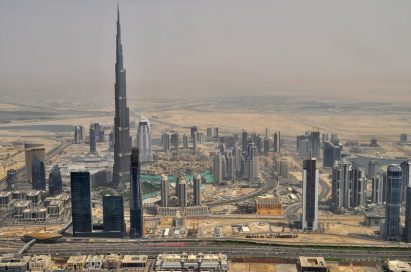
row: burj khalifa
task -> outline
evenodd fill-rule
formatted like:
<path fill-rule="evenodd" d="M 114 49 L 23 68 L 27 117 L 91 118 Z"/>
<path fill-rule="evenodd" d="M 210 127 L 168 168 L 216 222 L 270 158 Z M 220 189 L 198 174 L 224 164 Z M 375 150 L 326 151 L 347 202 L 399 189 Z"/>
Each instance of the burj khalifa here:
<path fill-rule="evenodd" d="M 116 46 L 115 82 L 115 106 L 114 129 L 114 154 L 113 177 L 113 183 L 119 187 L 122 187 L 130 181 L 130 166 L 131 146 L 131 142 L 129 120 L 129 108 L 127 107 L 126 90 L 126 71 L 123 66 L 123 56 L 121 40 L 121 32 L 119 8 L 117 6 L 117 23 Z"/>

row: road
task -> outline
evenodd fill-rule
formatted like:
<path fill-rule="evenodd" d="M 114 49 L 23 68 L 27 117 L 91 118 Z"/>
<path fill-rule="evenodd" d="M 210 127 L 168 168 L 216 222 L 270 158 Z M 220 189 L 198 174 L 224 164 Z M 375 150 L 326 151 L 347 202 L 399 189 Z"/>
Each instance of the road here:
<path fill-rule="evenodd" d="M 391 248 L 380 248 L 376 249 L 366 248 L 347 248 L 341 247 L 327 248 L 304 246 L 293 247 L 281 246 L 259 245 L 237 243 L 231 242 L 227 243 L 209 242 L 196 242 L 190 241 L 177 243 L 175 242 L 164 242 L 156 243 L 144 241 L 133 241 L 115 242 L 103 241 L 88 242 L 76 241 L 71 242 L 50 244 L 38 243 L 34 244 L 27 252 L 27 254 L 50 254 L 62 256 L 85 254 L 106 254 L 110 253 L 131 254 L 142 254 L 154 257 L 162 253 L 220 253 L 227 254 L 229 258 L 236 257 L 269 257 L 296 258 L 299 256 L 320 256 L 328 258 L 337 258 L 345 260 L 380 261 L 390 258 L 407 260 L 411 254 L 411 249 Z"/>
<path fill-rule="evenodd" d="M 261 189 L 249 194 L 237 197 L 238 198 L 233 199 L 218 201 L 213 202 L 209 203 L 203 203 L 209 207 L 213 207 L 223 205 L 234 204 L 240 202 L 257 197 L 266 193 L 278 186 L 278 180 L 277 178 L 273 178 L 271 175 L 266 172 L 262 170 L 260 170 L 260 172 L 263 176 L 265 180 L 266 181 Z"/>
<path fill-rule="evenodd" d="M 46 161 L 49 161 L 54 157 L 59 154 L 72 144 L 69 142 L 63 141 L 65 142 L 62 142 L 57 146 L 50 150 L 46 153 Z M 17 169 L 16 168 L 17 176 L 18 180 L 22 180 L 24 176 L 25 172 L 25 166 L 22 167 Z M 6 190 L 7 188 L 7 177 L 3 177 L 0 181 L 0 190 Z"/>

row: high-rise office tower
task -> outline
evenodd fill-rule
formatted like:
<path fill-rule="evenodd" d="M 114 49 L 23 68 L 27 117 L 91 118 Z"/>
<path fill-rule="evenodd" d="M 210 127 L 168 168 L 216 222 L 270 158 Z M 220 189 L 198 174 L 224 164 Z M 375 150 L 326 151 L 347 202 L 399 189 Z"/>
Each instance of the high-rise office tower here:
<path fill-rule="evenodd" d="M 54 196 L 62 193 L 62 177 L 60 169 L 57 165 L 54 165 L 49 174 L 49 178 L 48 183 L 49 181 L 49 195 Z"/>
<path fill-rule="evenodd" d="M 289 175 L 288 160 L 284 159 L 281 159 L 279 163 L 279 176 L 283 177 L 284 178 L 288 178 Z"/>
<path fill-rule="evenodd" d="M 194 137 L 199 135 L 195 135 L 195 133 L 198 134 L 198 130 L 196 126 L 194 126 L 190 128 L 190 134 L 192 139 L 196 138 Z"/>
<path fill-rule="evenodd" d="M 166 132 L 163 132 L 162 137 L 163 151 L 168 153 L 170 150 L 170 139 L 171 141 L 170 137 L 170 133 Z"/>
<path fill-rule="evenodd" d="M 7 190 L 11 191 L 16 190 L 17 178 L 17 173 L 15 169 L 11 169 L 7 170 Z"/>
<path fill-rule="evenodd" d="M 25 150 L 25 164 L 26 174 L 27 180 L 32 181 L 32 162 L 34 157 L 35 157 L 41 161 L 42 161 L 45 166 L 45 148 L 40 144 L 24 144 Z"/>
<path fill-rule="evenodd" d="M 225 156 L 222 156 L 222 172 L 223 180 L 227 180 L 227 161 Z"/>
<path fill-rule="evenodd" d="M 46 186 L 45 169 L 44 162 L 40 160 L 37 156 L 34 156 L 32 162 L 32 189 L 35 190 L 40 190 L 44 191 L 46 190 Z"/>
<path fill-rule="evenodd" d="M 151 132 L 150 123 L 148 119 L 144 117 L 142 117 L 140 121 L 139 120 L 137 135 L 137 147 L 139 148 L 140 152 L 140 161 L 143 162 L 151 162 L 153 159 L 153 157 L 151 149 Z"/>
<path fill-rule="evenodd" d="M 311 146 L 312 154 L 312 156 L 316 158 L 320 158 L 320 151 L 321 145 L 320 136 L 320 132 L 318 131 L 313 131 L 310 133 L 311 139 L 312 148 Z"/>
<path fill-rule="evenodd" d="M 185 181 L 185 175 L 181 173 L 180 172 L 177 176 L 175 184 L 175 191 L 177 198 L 179 195 L 179 183 L 183 181 L 184 179 Z"/>
<path fill-rule="evenodd" d="M 410 185 L 411 177 L 411 173 L 410 169 L 411 165 L 411 161 L 407 160 L 408 161 L 404 161 L 400 164 L 402 173 L 401 174 L 402 179 L 401 184 L 401 194 L 400 199 L 401 203 L 406 201 L 407 190 L 409 183 Z"/>
<path fill-rule="evenodd" d="M 274 133 L 273 136 L 273 151 L 277 153 L 281 153 L 281 138 L 279 130 L 278 132 Z"/>
<path fill-rule="evenodd" d="M 325 133 L 322 133 L 321 139 L 322 137 L 322 143 L 329 142 L 330 138 L 329 140 L 329 134 Z"/>
<path fill-rule="evenodd" d="M 214 180 L 216 184 L 219 184 L 223 182 L 223 171 L 222 166 L 223 168 L 223 164 L 222 162 L 224 157 L 219 153 L 215 155 L 213 161 L 213 166 Z"/>
<path fill-rule="evenodd" d="M 103 230 L 106 232 L 120 232 L 122 237 L 126 236 L 125 235 L 124 207 L 123 197 L 120 195 L 104 195 L 103 198 Z"/>
<path fill-rule="evenodd" d="M 390 164 L 387 169 L 387 196 L 385 216 L 386 216 L 386 239 L 390 241 L 398 241 L 400 237 L 400 206 L 401 184 L 401 166 L 394 164 Z"/>
<path fill-rule="evenodd" d="M 265 138 L 267 138 L 271 137 L 271 132 L 270 128 L 266 128 L 265 131 Z"/>
<path fill-rule="evenodd" d="M 130 237 L 135 238 L 143 238 L 143 205 L 142 188 L 140 176 L 139 148 L 133 148 L 131 153 L 130 182 L 131 182 L 130 187 Z"/>
<path fill-rule="evenodd" d="M 187 183 L 185 179 L 183 179 L 179 182 L 178 187 L 178 193 L 179 207 L 184 208 L 187 206 Z"/>
<path fill-rule="evenodd" d="M 161 177 L 161 186 L 160 191 L 161 189 L 161 195 L 160 206 L 163 207 L 168 207 L 169 191 L 169 185 L 168 176 L 164 174 L 162 174 Z"/>
<path fill-rule="evenodd" d="M 197 153 L 198 137 L 197 132 L 194 132 L 193 137 L 193 154 L 196 154 Z"/>
<path fill-rule="evenodd" d="M 383 191 L 383 182 L 382 177 L 378 176 L 374 176 L 372 179 L 372 203 L 376 204 L 377 205 L 382 205 L 383 201 L 383 195 L 382 197 Z"/>
<path fill-rule="evenodd" d="M 171 137 L 171 141 L 174 146 L 174 150 L 177 152 L 179 152 L 179 148 L 180 138 L 178 133 L 176 132 L 172 134 Z"/>
<path fill-rule="evenodd" d="M 303 161 L 303 198 L 302 221 L 302 229 L 310 231 L 316 231 L 318 226 L 318 186 L 319 172 L 316 166 L 316 158 L 312 158 Z"/>
<path fill-rule="evenodd" d="M 97 132 L 95 127 L 94 124 L 90 124 L 89 131 L 89 141 L 90 153 L 96 153 L 96 134 Z"/>
<path fill-rule="evenodd" d="M 253 143 L 248 144 L 248 149 L 247 156 L 245 162 L 245 178 L 250 181 L 252 181 L 256 180 L 259 174 L 259 162 L 257 146 Z"/>
<path fill-rule="evenodd" d="M 225 160 L 226 162 L 226 179 L 229 180 L 233 180 L 235 177 L 235 158 L 232 154 L 231 151 L 227 156 Z"/>
<path fill-rule="evenodd" d="M 185 133 L 183 136 L 183 147 L 184 149 L 188 149 L 188 137 Z"/>
<path fill-rule="evenodd" d="M 400 136 L 400 143 L 403 144 L 407 144 L 408 142 L 408 135 L 406 133 L 402 133 Z"/>
<path fill-rule="evenodd" d="M 248 143 L 248 135 L 247 131 L 243 130 L 242 135 L 242 148 L 243 152 L 246 152 L 247 151 Z"/>
<path fill-rule="evenodd" d="M 407 187 L 406 201 L 405 216 L 405 222 L 404 237 L 407 242 L 411 242 L 411 183 L 409 183 Z"/>
<path fill-rule="evenodd" d="M 81 126 L 75 126 L 74 131 L 74 144 L 80 144 L 83 140 L 83 127 Z"/>
<path fill-rule="evenodd" d="M 387 172 L 382 170 L 381 175 L 383 182 L 383 194 L 382 192 L 383 203 L 386 203 L 387 199 L 387 188 L 388 184 L 387 177 Z"/>
<path fill-rule="evenodd" d="M 377 168 L 378 162 L 374 160 L 370 160 L 368 164 L 367 173 L 367 177 L 370 179 L 372 179 L 375 175 L 377 171 Z"/>
<path fill-rule="evenodd" d="M 129 110 L 127 106 L 126 89 L 126 71 L 123 66 L 123 54 L 121 40 L 121 31 L 119 10 L 117 10 L 117 23 L 116 46 L 115 82 L 115 106 L 114 129 L 114 154 L 113 177 L 113 182 L 119 186 L 124 186 L 124 184 L 130 180 L 130 166 L 131 144 L 129 117 Z"/>
<path fill-rule="evenodd" d="M 241 153 L 241 149 L 240 145 L 235 145 L 233 151 L 233 152 L 235 159 L 235 171 L 237 174 L 241 172 L 241 159 L 242 155 Z"/>
<path fill-rule="evenodd" d="M 264 155 L 267 156 L 269 151 L 270 151 L 270 139 L 267 137 L 265 137 L 264 140 Z"/>
<path fill-rule="evenodd" d="M 201 204 L 201 177 L 202 176 L 198 175 L 194 178 L 193 183 L 193 202 L 194 206 L 200 206 Z"/>
<path fill-rule="evenodd" d="M 336 134 L 331 134 L 331 141 L 334 145 L 338 145 L 339 143 L 338 135 Z"/>
<path fill-rule="evenodd" d="M 350 162 L 343 160 L 334 166 L 332 174 L 332 199 L 334 208 L 339 209 L 343 208 L 347 209 L 351 208 L 352 181 L 352 166 Z"/>
<path fill-rule="evenodd" d="M 341 160 L 341 156 L 342 146 L 340 145 L 334 145 L 333 143 L 329 142 L 324 142 L 323 145 L 323 166 L 326 167 L 333 167 L 336 161 L 340 161 Z"/>
<path fill-rule="evenodd" d="M 91 206 L 90 183 L 90 176 L 89 172 L 71 172 L 71 188 L 72 210 L 72 220 L 73 236 L 75 237 L 81 233 L 88 233 L 92 232 L 92 213 Z"/>
<path fill-rule="evenodd" d="M 212 138 L 218 138 L 219 136 L 219 131 L 218 127 L 210 127 L 212 128 L 207 128 L 207 137 Z"/>
<path fill-rule="evenodd" d="M 353 207 L 364 206 L 365 204 L 366 194 L 367 184 L 367 180 L 365 176 L 365 170 L 362 168 L 356 166 L 352 168 L 352 188 L 352 205 Z"/>
<path fill-rule="evenodd" d="M 221 154 L 225 154 L 226 148 L 225 144 L 223 143 L 222 143 L 218 145 L 218 149 L 220 153 Z"/>

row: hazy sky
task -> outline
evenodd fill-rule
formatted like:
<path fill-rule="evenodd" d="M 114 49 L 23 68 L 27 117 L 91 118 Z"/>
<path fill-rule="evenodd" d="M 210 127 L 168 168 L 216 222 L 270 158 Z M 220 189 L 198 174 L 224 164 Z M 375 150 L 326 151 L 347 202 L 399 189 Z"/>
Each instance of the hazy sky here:
<path fill-rule="evenodd" d="M 386 93 L 391 96 L 411 98 L 411 0 L 386 0 L 301 1 L 225 0 L 206 1 L 196 0 L 120 0 L 121 18 L 128 95 L 132 97 L 187 95 L 194 97 L 210 95 L 257 94 L 265 95 L 298 92 L 333 93 L 337 95 Z M 105 97 L 113 96 L 115 45 L 116 1 L 92 0 L 0 0 L 0 94 L 28 92 L 46 94 L 57 97 L 69 94 L 83 94 L 87 92 Z"/>

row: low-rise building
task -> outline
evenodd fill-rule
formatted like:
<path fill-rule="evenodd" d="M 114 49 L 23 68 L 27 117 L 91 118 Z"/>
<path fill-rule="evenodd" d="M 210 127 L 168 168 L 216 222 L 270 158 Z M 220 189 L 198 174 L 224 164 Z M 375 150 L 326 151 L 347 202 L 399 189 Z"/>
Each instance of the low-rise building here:
<path fill-rule="evenodd" d="M 124 255 L 122 259 L 121 260 L 121 271 L 139 271 L 144 272 L 142 271 L 147 271 L 148 267 L 147 265 L 148 257 L 149 256 L 143 255 Z"/>
<path fill-rule="evenodd" d="M 223 272 L 228 271 L 228 260 L 226 255 L 222 254 L 204 254 L 200 253 L 196 255 L 183 253 L 183 254 L 159 254 L 155 263 L 155 271 L 169 272 L 174 271 L 207 271 L 211 272 L 218 271 Z"/>
<path fill-rule="evenodd" d="M 32 271 L 47 271 L 51 263 L 51 255 L 36 255 L 32 257 L 29 262 L 29 270 Z"/>
<path fill-rule="evenodd" d="M 12 197 L 12 193 L 11 192 L 7 192 L 3 191 L 5 192 L 0 192 L 0 207 L 7 207 L 13 199 Z"/>
<path fill-rule="evenodd" d="M 299 270 L 297 271 L 302 272 L 328 272 L 329 270 L 325 261 L 323 257 L 299 257 L 299 259 L 297 265 Z"/>
<path fill-rule="evenodd" d="M 89 255 L 86 260 L 84 269 L 89 270 L 103 269 L 104 259 L 104 255 Z"/>
<path fill-rule="evenodd" d="M 397 260 L 391 260 L 393 261 L 388 261 L 386 265 L 389 272 L 411 272 L 411 263 Z"/>
<path fill-rule="evenodd" d="M 47 270 L 47 272 L 62 272 L 66 271 L 66 262 L 62 260 L 52 260 L 52 261 Z"/>
<path fill-rule="evenodd" d="M 7 254 L 0 256 L 0 271 L 4 271 L 23 272 L 27 271 L 29 267 L 30 256 L 24 256 L 12 254 Z"/>
<path fill-rule="evenodd" d="M 110 254 L 105 256 L 104 261 L 104 268 L 110 270 L 117 270 L 121 265 L 121 259 L 122 259 L 120 254 L 116 254 L 112 253 Z"/>
<path fill-rule="evenodd" d="M 263 215 L 281 215 L 282 213 L 282 206 L 278 198 L 272 195 L 266 195 L 264 196 L 260 196 L 255 198 L 256 210 L 256 214 Z"/>
<path fill-rule="evenodd" d="M 66 270 L 76 271 L 80 271 L 84 268 L 86 260 L 87 260 L 87 256 L 81 255 L 83 256 L 71 256 L 67 262 L 66 266 Z"/>

